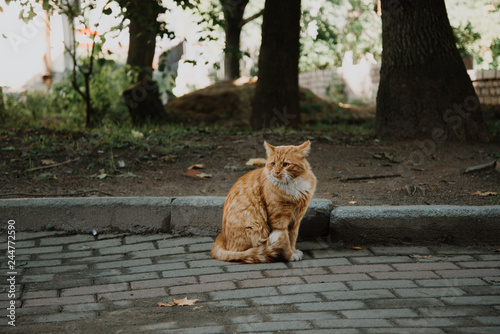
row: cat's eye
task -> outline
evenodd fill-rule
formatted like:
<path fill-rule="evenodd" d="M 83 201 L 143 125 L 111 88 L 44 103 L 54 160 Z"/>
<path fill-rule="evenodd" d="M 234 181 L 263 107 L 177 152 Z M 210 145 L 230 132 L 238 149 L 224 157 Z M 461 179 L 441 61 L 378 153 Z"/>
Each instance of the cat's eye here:
<path fill-rule="evenodd" d="M 275 162 L 271 162 L 271 166 L 275 166 Z"/>
<path fill-rule="evenodd" d="M 283 162 L 282 165 L 284 167 L 286 167 L 290 165 L 289 163 L 285 162 Z"/>

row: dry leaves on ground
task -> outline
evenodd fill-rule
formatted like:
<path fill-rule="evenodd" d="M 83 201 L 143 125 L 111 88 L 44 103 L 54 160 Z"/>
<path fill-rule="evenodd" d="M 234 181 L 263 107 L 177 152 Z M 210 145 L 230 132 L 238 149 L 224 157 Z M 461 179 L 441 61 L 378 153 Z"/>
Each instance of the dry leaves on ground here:
<path fill-rule="evenodd" d="M 159 302 L 156 304 L 160 307 L 164 307 L 179 306 L 192 306 L 200 299 L 189 299 L 186 297 L 182 299 L 174 299 L 174 300 L 167 303 Z"/>
<path fill-rule="evenodd" d="M 479 191 L 477 191 L 471 194 L 473 195 L 482 196 L 482 197 L 491 196 L 497 196 L 498 194 L 499 193 L 490 191 L 482 192 L 478 190 Z"/>
<path fill-rule="evenodd" d="M 266 164 L 267 160 L 263 158 L 251 158 L 253 159 L 249 159 L 246 163 L 247 166 L 264 165 Z"/>

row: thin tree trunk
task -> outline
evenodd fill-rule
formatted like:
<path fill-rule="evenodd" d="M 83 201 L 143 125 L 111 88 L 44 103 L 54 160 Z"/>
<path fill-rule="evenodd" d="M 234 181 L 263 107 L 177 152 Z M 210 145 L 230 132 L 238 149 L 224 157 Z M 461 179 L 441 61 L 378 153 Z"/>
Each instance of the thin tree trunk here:
<path fill-rule="evenodd" d="M 127 104 L 132 121 L 135 125 L 139 125 L 149 122 L 160 122 L 165 120 L 166 114 L 160 98 L 158 87 L 152 76 L 153 70 L 152 65 L 155 51 L 156 41 L 156 37 L 159 29 L 158 26 L 157 18 L 161 8 L 157 2 L 153 0 L 142 1 L 138 0 L 127 2 L 127 10 L 130 14 L 126 16 L 130 21 L 129 27 L 130 41 L 127 60 L 127 65 L 131 65 L 133 75 L 138 76 L 134 85 L 123 92 L 123 96 Z"/>
<path fill-rule="evenodd" d="M 299 41 L 301 8 L 299 0 L 266 0 L 264 12 L 262 31 L 262 42 L 260 50 L 258 66 L 259 70 L 258 79 L 252 108 L 251 125 L 254 130 L 260 130 L 266 128 L 272 128 L 280 126 L 295 127 L 300 124 L 298 73 L 298 66 L 300 47 Z"/>
<path fill-rule="evenodd" d="M 224 78 L 230 80 L 240 78 L 240 60 L 241 58 L 240 43 L 241 30 L 243 25 L 243 16 L 248 0 L 221 0 L 225 22 L 225 35 L 226 43 L 224 51 Z"/>
<path fill-rule="evenodd" d="M 488 141 L 488 133 L 482 118 L 482 114 L 478 99 L 455 44 L 455 40 L 447 15 L 444 0 L 401 0 L 397 1 L 381 0 L 383 46 L 381 75 L 377 99 L 376 131 L 379 136 L 386 138 L 403 139 L 422 138 L 431 139 L 436 142 L 453 141 Z"/>

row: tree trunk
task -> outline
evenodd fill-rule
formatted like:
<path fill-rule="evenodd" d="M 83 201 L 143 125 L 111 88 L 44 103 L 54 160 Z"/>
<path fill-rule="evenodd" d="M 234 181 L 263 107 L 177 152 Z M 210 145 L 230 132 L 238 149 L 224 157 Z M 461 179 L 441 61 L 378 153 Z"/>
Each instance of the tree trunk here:
<path fill-rule="evenodd" d="M 225 79 L 230 80 L 236 79 L 240 77 L 240 61 L 241 57 L 240 46 L 240 37 L 243 24 L 243 16 L 245 8 L 248 3 L 248 0 L 221 0 L 225 22 L 225 35 L 226 43 L 224 51 L 225 55 L 224 62 L 224 73 Z"/>
<path fill-rule="evenodd" d="M 251 123 L 253 129 L 258 130 L 280 126 L 286 126 L 297 127 L 300 123 L 298 72 L 298 66 L 300 47 L 299 41 L 301 9 L 300 0 L 266 0 L 263 17 L 262 38 L 258 64 L 259 74 L 252 108 Z"/>
<path fill-rule="evenodd" d="M 140 125 L 149 122 L 160 122 L 165 120 L 166 114 L 160 98 L 158 87 L 152 76 L 153 71 L 152 66 L 155 51 L 156 37 L 159 31 L 159 25 L 157 21 L 158 14 L 162 11 L 157 1 L 153 0 L 142 1 L 138 0 L 128 1 L 126 6 L 128 14 L 127 17 L 130 21 L 129 27 L 130 41 L 127 60 L 127 65 L 131 65 L 133 75 L 137 77 L 136 84 L 124 91 L 123 96 L 127 104 L 134 125 Z"/>
<path fill-rule="evenodd" d="M 377 101 L 376 128 L 377 134 L 384 138 L 403 139 L 426 138 L 436 142 L 453 141 L 488 141 L 488 133 L 483 120 L 479 101 L 455 44 L 454 36 L 448 19 L 444 0 L 423 0 L 419 1 L 405 0 L 382 0 L 382 32 L 383 44 L 382 63 Z"/>

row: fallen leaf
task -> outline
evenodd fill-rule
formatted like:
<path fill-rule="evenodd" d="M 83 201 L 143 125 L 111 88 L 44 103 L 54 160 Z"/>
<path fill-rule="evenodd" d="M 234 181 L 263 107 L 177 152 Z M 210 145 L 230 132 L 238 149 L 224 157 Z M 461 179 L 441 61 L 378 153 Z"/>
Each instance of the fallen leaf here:
<path fill-rule="evenodd" d="M 498 194 L 499 193 L 490 191 L 484 192 L 482 192 L 478 190 L 479 191 L 477 191 L 471 194 L 473 195 L 482 196 L 482 197 L 491 196 L 497 196 Z"/>
<path fill-rule="evenodd" d="M 165 162 L 173 162 L 173 160 L 171 156 L 164 156 L 166 157 L 162 157 L 162 160 Z"/>
<path fill-rule="evenodd" d="M 427 259 L 432 257 L 432 255 L 423 255 L 415 254 L 411 254 L 407 256 L 411 257 L 409 258 L 420 259 Z"/>
<path fill-rule="evenodd" d="M 49 165 L 57 163 L 53 160 L 49 159 L 42 159 L 41 162 L 42 165 Z"/>
<path fill-rule="evenodd" d="M 159 302 L 156 304 L 160 307 L 169 307 L 175 305 L 175 303 L 171 302 L 167 303 Z"/>
<path fill-rule="evenodd" d="M 364 249 L 361 247 L 355 246 L 351 248 L 354 250 L 360 250 Z"/>
<path fill-rule="evenodd" d="M 132 137 L 137 139 L 140 138 L 144 137 L 144 134 L 141 132 L 135 130 L 131 130 Z"/>
<path fill-rule="evenodd" d="M 174 303 L 179 306 L 191 306 L 195 304 L 199 299 L 193 299 L 191 300 L 186 297 L 183 299 L 174 299 Z"/>
<path fill-rule="evenodd" d="M 204 168 L 204 164 L 195 164 L 193 165 L 189 167 L 188 166 L 188 170 L 198 169 L 202 169 Z"/>
<path fill-rule="evenodd" d="M 355 201 L 353 200 L 348 202 L 350 203 L 348 204 L 353 205 L 358 204 L 358 201 Z"/>
<path fill-rule="evenodd" d="M 246 165 L 250 166 L 261 165 L 265 165 L 267 161 L 266 159 L 262 158 L 252 158 L 254 159 L 249 159 L 246 163 Z"/>
<path fill-rule="evenodd" d="M 201 173 L 197 175 L 196 176 L 196 177 L 201 178 L 210 178 L 213 176 L 210 174 L 205 173 Z"/>
<path fill-rule="evenodd" d="M 54 174 L 50 173 L 42 173 L 35 177 L 36 180 L 56 180 L 57 178 L 58 177 Z"/>

